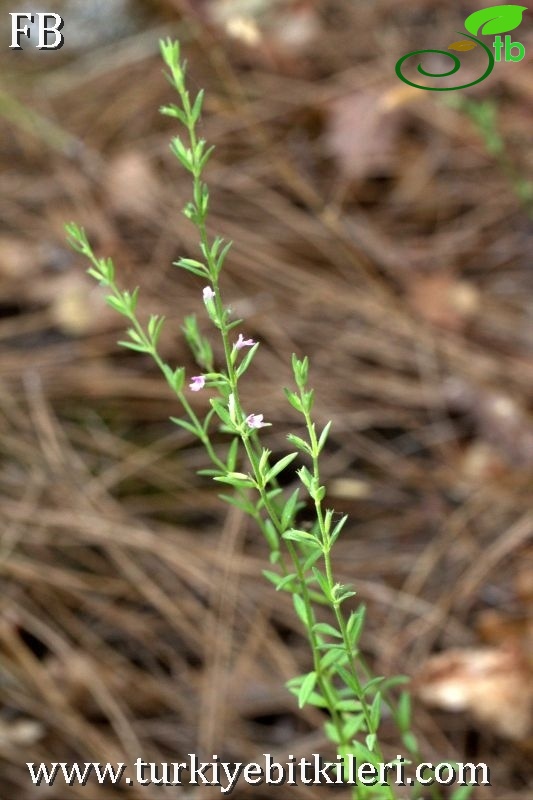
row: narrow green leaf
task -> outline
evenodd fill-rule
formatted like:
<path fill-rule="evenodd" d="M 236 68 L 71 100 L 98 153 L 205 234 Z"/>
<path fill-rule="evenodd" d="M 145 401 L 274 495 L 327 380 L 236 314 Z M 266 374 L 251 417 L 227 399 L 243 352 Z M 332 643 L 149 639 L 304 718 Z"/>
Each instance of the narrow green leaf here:
<path fill-rule="evenodd" d="M 228 410 L 224 404 L 223 401 L 218 398 L 211 398 L 210 401 L 212 407 L 217 415 L 228 427 L 232 428 L 234 427 Z"/>
<path fill-rule="evenodd" d="M 339 732 L 334 724 L 328 721 L 324 725 L 325 733 L 328 739 L 336 744 L 340 744 Z"/>
<path fill-rule="evenodd" d="M 309 413 L 311 412 L 314 404 L 314 390 L 310 390 L 303 393 L 302 404 L 306 411 Z"/>
<path fill-rule="evenodd" d="M 119 313 L 123 315 L 127 315 L 128 311 L 124 304 L 123 298 L 118 298 L 111 295 L 107 295 L 104 301 L 112 308 Z"/>
<path fill-rule="evenodd" d="M 451 800 L 468 800 L 474 791 L 475 785 L 463 785 L 465 786 L 460 786 L 454 789 L 451 795 Z"/>
<path fill-rule="evenodd" d="M 313 691 L 307 699 L 307 704 L 319 708 L 328 708 L 329 704 L 322 695 L 317 692 Z"/>
<path fill-rule="evenodd" d="M 347 741 L 351 740 L 357 735 L 364 725 L 365 719 L 364 714 L 360 714 L 358 715 L 350 715 L 348 719 L 343 726 L 343 735 Z"/>
<path fill-rule="evenodd" d="M 312 571 L 314 576 L 328 601 L 331 601 L 331 592 L 327 577 L 317 567 L 313 567 Z"/>
<path fill-rule="evenodd" d="M 186 147 L 179 136 L 177 136 L 172 139 L 170 147 L 175 156 L 177 157 L 180 162 L 188 171 L 192 171 L 192 153 L 190 149 Z"/>
<path fill-rule="evenodd" d="M 356 592 L 351 590 L 346 589 L 346 590 L 337 595 L 336 600 L 338 604 L 341 604 L 346 600 L 354 596 L 356 596 Z"/>
<path fill-rule="evenodd" d="M 227 467 L 229 472 L 235 471 L 237 460 L 238 452 L 240 441 L 239 437 L 235 437 L 232 441 L 228 449 L 226 460 Z"/>
<path fill-rule="evenodd" d="M 263 576 L 271 583 L 275 586 L 276 590 L 278 590 L 278 586 L 282 581 L 284 577 L 270 570 L 263 569 L 262 572 Z"/>
<path fill-rule="evenodd" d="M 282 537 L 286 540 L 288 540 L 305 543 L 311 542 L 313 543 L 317 543 L 317 540 L 315 536 L 307 532 L 295 529 L 289 529 L 282 534 Z"/>
<path fill-rule="evenodd" d="M 320 453 L 324 446 L 328 438 L 330 429 L 331 429 L 332 421 L 328 421 L 321 433 L 318 442 L 318 453 Z"/>
<path fill-rule="evenodd" d="M 151 350 L 144 345 L 132 342 L 120 340 L 117 344 L 123 347 L 129 349 L 139 352 L 149 353 Z"/>
<path fill-rule="evenodd" d="M 298 454 L 295 452 L 285 456 L 278 461 L 267 473 L 265 477 L 265 484 L 268 484 L 294 460 Z"/>
<path fill-rule="evenodd" d="M 289 402 L 297 411 L 302 412 L 303 408 L 302 403 L 299 396 L 294 392 L 284 387 L 284 392 L 286 397 Z"/>
<path fill-rule="evenodd" d="M 105 286 L 109 284 L 108 279 L 99 271 L 92 267 L 86 270 L 87 274 L 99 281 L 101 285 Z"/>
<path fill-rule="evenodd" d="M 409 752 L 416 756 L 418 755 L 418 743 L 415 735 L 411 731 L 407 731 L 402 734 L 402 740 L 404 745 Z"/>
<path fill-rule="evenodd" d="M 281 521 L 281 526 L 283 530 L 287 529 L 294 521 L 298 502 L 299 492 L 299 488 L 296 488 L 293 492 L 285 504 L 282 512 Z"/>
<path fill-rule="evenodd" d="M 345 524 L 348 519 L 348 515 L 344 515 L 335 526 L 331 534 L 330 539 L 330 545 L 332 546 L 335 542 L 340 534 Z"/>
<path fill-rule="evenodd" d="M 357 700 L 353 699 L 340 699 L 335 705 L 335 709 L 339 711 L 346 712 L 351 712 L 360 711 L 362 707 L 362 703 Z"/>
<path fill-rule="evenodd" d="M 171 421 L 178 426 L 191 433 L 196 436 L 198 436 L 198 431 L 195 426 L 191 423 L 189 421 L 173 417 L 170 417 Z"/>
<path fill-rule="evenodd" d="M 292 434 L 288 434 L 287 437 L 290 443 L 297 447 L 300 451 L 304 452 L 309 455 L 312 455 L 312 451 L 309 443 L 304 440 L 296 435 Z"/>
<path fill-rule="evenodd" d="M 228 241 L 216 259 L 216 263 L 217 275 L 219 274 L 224 264 L 227 255 L 233 244 L 233 241 Z"/>
<path fill-rule="evenodd" d="M 139 287 L 136 287 L 131 293 L 126 290 L 122 292 L 122 297 L 123 305 L 125 312 L 131 316 L 135 312 L 139 293 Z"/>
<path fill-rule="evenodd" d="M 290 692 L 297 694 L 305 678 L 305 675 L 297 675 L 287 680 L 285 685 Z"/>
<path fill-rule="evenodd" d="M 249 349 L 241 362 L 238 366 L 236 372 L 238 378 L 242 377 L 250 365 L 253 358 L 259 346 L 259 342 L 258 342 Z"/>
<path fill-rule="evenodd" d="M 384 681 L 384 678 L 381 676 L 376 676 L 369 681 L 363 688 L 363 694 L 366 695 L 373 691 L 376 687 L 381 685 Z"/>
<path fill-rule="evenodd" d="M 204 95 L 204 91 L 202 88 L 198 93 L 191 110 L 191 120 L 194 126 L 197 122 L 201 113 L 203 103 Z"/>
<path fill-rule="evenodd" d="M 400 695 L 397 707 L 397 723 L 401 731 L 405 731 L 409 730 L 411 722 L 411 698 L 408 692 L 404 691 Z"/>
<path fill-rule="evenodd" d="M 300 469 L 296 471 L 300 480 L 309 492 L 310 492 L 312 485 L 313 477 L 307 468 L 304 466 Z"/>
<path fill-rule="evenodd" d="M 338 668 L 338 667 L 346 662 L 347 656 L 345 651 L 342 645 L 332 645 L 320 659 L 321 666 L 324 670 L 334 665 Z"/>
<path fill-rule="evenodd" d="M 150 318 L 148 328 L 149 335 L 153 346 L 157 347 L 162 331 L 165 321 L 165 317 L 157 315 L 151 315 Z"/>
<path fill-rule="evenodd" d="M 213 477 L 217 476 L 217 477 L 222 475 L 223 474 L 220 470 L 216 469 L 203 469 L 195 471 L 197 472 L 195 473 L 200 476 Z"/>
<path fill-rule="evenodd" d="M 303 572 L 305 573 L 320 559 L 323 554 L 323 550 L 321 545 L 317 542 L 316 548 L 308 555 L 303 563 L 302 568 Z"/>
<path fill-rule="evenodd" d="M 359 741 L 354 741 L 353 746 L 354 754 L 358 763 L 361 762 L 368 762 L 372 764 L 378 769 L 379 756 L 365 744 Z M 372 740 L 370 743 L 373 744 Z"/>
<path fill-rule="evenodd" d="M 331 625 L 323 622 L 318 622 L 313 627 L 314 632 L 342 639 L 342 634 L 335 628 Z"/>
<path fill-rule="evenodd" d="M 343 666 L 339 666 L 338 671 L 339 675 L 345 684 L 352 692 L 358 698 L 361 694 L 361 690 L 357 680 L 353 674 L 347 670 Z"/>
<path fill-rule="evenodd" d="M 183 111 L 174 104 L 169 104 L 160 107 L 159 112 L 163 115 L 175 118 L 177 118 L 182 124 L 187 125 L 187 118 L 184 111 Z"/>
<path fill-rule="evenodd" d="M 382 697 L 380 692 L 378 691 L 373 699 L 370 710 L 370 716 L 372 727 L 374 731 L 378 730 L 380 721 L 382 704 Z"/>
<path fill-rule="evenodd" d="M 251 503 L 241 496 L 235 496 L 223 494 L 219 494 L 218 497 L 227 503 L 238 508 L 248 515 L 253 515 L 254 511 L 254 507 L 252 503 Z"/>
<path fill-rule="evenodd" d="M 291 360 L 294 378 L 298 388 L 303 389 L 307 383 L 309 360 L 307 356 L 300 360 L 297 357 L 293 352 Z"/>
<path fill-rule="evenodd" d="M 207 277 L 209 273 L 206 266 L 201 262 L 194 259 L 184 258 L 180 258 L 179 260 L 173 263 L 173 265 L 184 269 L 200 277 Z"/>
<path fill-rule="evenodd" d="M 200 168 L 200 172 L 202 172 L 210 158 L 215 149 L 215 146 L 210 146 L 205 152 L 202 157 L 199 164 Z M 204 202 L 207 203 L 208 197 L 207 193 L 204 199 Z"/>
<path fill-rule="evenodd" d="M 80 253 L 85 254 L 90 251 L 89 243 L 84 229 L 74 222 L 69 222 L 64 226 L 67 237 L 67 242 L 72 249 Z"/>
<path fill-rule="evenodd" d="M 292 591 L 294 587 L 290 586 L 297 578 L 296 573 L 290 573 L 282 578 L 276 588 L 277 591 L 285 590 Z"/>
<path fill-rule="evenodd" d="M 297 594 L 293 594 L 293 601 L 296 612 L 298 617 L 307 629 L 309 623 L 307 609 L 304 601 L 302 597 Z"/>
<path fill-rule="evenodd" d="M 139 334 L 135 329 L 131 328 L 127 329 L 127 333 L 130 337 L 131 340 L 136 342 L 145 346 L 146 344 Z"/>
<path fill-rule="evenodd" d="M 185 371 L 184 367 L 179 367 L 174 370 L 167 364 L 163 364 L 162 370 L 169 385 L 178 396 L 182 390 L 185 379 Z"/>
<path fill-rule="evenodd" d="M 256 484 L 253 479 L 243 473 L 232 472 L 224 476 L 215 477 L 214 480 L 231 485 L 237 488 L 256 488 Z"/>
<path fill-rule="evenodd" d="M 258 470 L 260 474 L 264 474 L 267 467 L 268 460 L 272 452 L 269 448 L 262 448 L 262 450 L 258 465 Z"/>
<path fill-rule="evenodd" d="M 352 649 L 356 648 L 363 628 L 366 608 L 363 604 L 355 611 L 353 611 L 350 615 L 347 626 L 347 636 L 349 644 Z"/>
<path fill-rule="evenodd" d="M 310 671 L 306 676 L 300 688 L 298 695 L 298 705 L 301 709 L 306 703 L 309 696 L 313 690 L 316 684 L 317 680 L 317 675 L 315 671 Z"/>
<path fill-rule="evenodd" d="M 278 533 L 271 519 L 267 518 L 264 522 L 263 527 L 265 537 L 269 546 L 272 551 L 279 551 L 279 538 Z"/>

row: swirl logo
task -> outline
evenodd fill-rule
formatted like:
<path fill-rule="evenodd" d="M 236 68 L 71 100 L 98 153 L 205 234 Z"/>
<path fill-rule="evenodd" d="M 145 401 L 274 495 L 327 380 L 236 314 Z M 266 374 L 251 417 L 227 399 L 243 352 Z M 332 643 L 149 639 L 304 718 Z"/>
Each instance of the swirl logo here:
<path fill-rule="evenodd" d="M 511 37 L 507 35 L 503 41 L 499 34 L 513 30 L 521 24 L 523 13 L 528 8 L 517 5 L 498 5 L 476 11 L 464 20 L 467 33 L 459 32 L 464 38 L 449 45 L 448 50 L 428 49 L 415 50 L 401 57 L 396 64 L 395 70 L 398 77 L 405 83 L 416 88 L 432 91 L 452 91 L 471 87 L 486 79 L 493 70 L 495 63 L 502 60 L 502 51 L 504 51 L 504 61 L 521 61 L 526 53 L 522 43 L 511 41 Z M 451 50 L 465 52 L 480 46 L 484 51 L 488 60 L 487 66 L 483 74 L 475 80 L 455 86 L 430 86 L 418 83 L 406 77 L 403 73 L 404 64 L 409 59 L 428 53 L 436 53 L 451 59 L 452 65 L 448 71 L 435 73 L 425 69 L 419 61 L 417 67 L 418 72 L 425 78 L 446 78 L 456 74 L 461 69 L 461 62 L 458 56 L 449 52 Z M 478 38 L 479 34 L 496 36 L 492 44 L 493 53 L 490 46 Z"/>

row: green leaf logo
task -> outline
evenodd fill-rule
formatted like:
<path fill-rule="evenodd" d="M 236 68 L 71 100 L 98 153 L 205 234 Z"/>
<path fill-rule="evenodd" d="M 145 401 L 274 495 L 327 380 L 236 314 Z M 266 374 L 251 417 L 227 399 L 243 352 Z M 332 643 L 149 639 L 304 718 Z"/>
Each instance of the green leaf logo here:
<path fill-rule="evenodd" d="M 482 34 L 489 35 L 494 35 L 511 31 L 518 27 L 521 24 L 523 12 L 528 8 L 517 5 L 508 5 L 506 4 L 478 10 L 470 15 L 465 21 L 465 29 L 474 35 Z"/>

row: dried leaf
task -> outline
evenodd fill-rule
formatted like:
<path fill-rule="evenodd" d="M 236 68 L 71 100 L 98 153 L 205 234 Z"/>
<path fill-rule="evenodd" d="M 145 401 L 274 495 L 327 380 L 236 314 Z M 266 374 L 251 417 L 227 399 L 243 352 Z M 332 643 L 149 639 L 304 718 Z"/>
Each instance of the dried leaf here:
<path fill-rule="evenodd" d="M 8 278 L 17 278 L 28 277 L 38 271 L 42 258 L 38 248 L 30 244 L 29 240 L 3 234 L 0 238 L 0 276 Z"/>
<path fill-rule="evenodd" d="M 416 313 L 434 325 L 453 330 L 461 330 L 465 324 L 478 310 L 480 303 L 479 294 L 475 286 L 464 281 L 459 281 L 452 275 L 447 273 L 432 275 L 414 275 L 407 288 L 407 298 L 410 305 Z"/>
<path fill-rule="evenodd" d="M 226 28 L 227 32 L 232 38 L 240 40 L 249 46 L 253 46 L 258 45 L 261 40 L 262 35 L 254 19 L 238 15 L 229 18 L 226 24 Z"/>
<path fill-rule="evenodd" d="M 448 49 L 452 50 L 461 51 L 468 51 L 474 49 L 478 45 L 474 42 L 469 40 L 460 40 L 449 45 Z"/>
<path fill-rule="evenodd" d="M 265 44 L 272 55 L 294 55 L 306 49 L 316 41 L 321 32 L 320 21 L 315 7 L 310 3 L 289 4 L 267 0 L 218 0 L 208 5 L 208 15 L 214 24 L 223 28 L 230 36 L 243 42 L 250 47 Z"/>
<path fill-rule="evenodd" d="M 136 150 L 131 150 L 120 154 L 109 164 L 106 172 L 105 187 L 112 208 L 118 212 L 140 217 L 149 217 L 156 209 L 156 201 L 159 191 L 158 180 L 153 166 L 143 154 Z M 138 191 L 141 186 L 143 191 Z"/>
<path fill-rule="evenodd" d="M 476 423 L 480 437 L 496 448 L 499 455 L 504 457 L 508 463 L 518 466 L 527 466 L 533 464 L 533 420 L 525 407 L 517 402 L 514 397 L 503 392 L 476 385 L 459 378 L 447 380 L 444 386 L 444 392 L 450 405 L 454 408 L 468 413 Z"/>
<path fill-rule="evenodd" d="M 45 726 L 39 721 L 29 718 L 26 718 L 13 721 L 0 720 L 0 747 L 19 747 L 32 746 L 42 739 L 45 733 Z"/>
<path fill-rule="evenodd" d="M 416 690 L 421 699 L 428 704 L 450 711 L 470 713 L 478 723 L 489 727 L 498 734 L 508 739 L 519 740 L 527 736 L 530 731 L 532 722 L 533 684 L 530 666 L 519 648 L 514 646 L 496 648 L 452 649 L 429 658 L 415 683 Z"/>
<path fill-rule="evenodd" d="M 376 171 L 390 168 L 394 145 L 400 128 L 401 114 L 396 110 L 387 110 L 382 94 L 378 92 L 361 91 L 354 94 L 348 95 L 332 103 L 330 107 L 325 140 L 327 149 L 336 158 L 340 172 L 348 179 L 360 179 Z"/>

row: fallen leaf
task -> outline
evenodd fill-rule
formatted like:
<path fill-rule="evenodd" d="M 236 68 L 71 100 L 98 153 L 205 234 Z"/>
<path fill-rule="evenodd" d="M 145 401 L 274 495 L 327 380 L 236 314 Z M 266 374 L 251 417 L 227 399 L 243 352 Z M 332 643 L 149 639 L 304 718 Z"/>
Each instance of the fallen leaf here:
<path fill-rule="evenodd" d="M 369 497 L 372 493 L 372 489 L 369 483 L 362 480 L 350 478 L 337 478 L 330 481 L 328 485 L 328 491 L 334 496 L 339 498 L 362 499 Z"/>
<path fill-rule="evenodd" d="M 435 275 L 419 275 L 409 282 L 407 290 L 407 300 L 414 311 L 429 322 L 435 325 L 452 330 L 461 330 L 467 321 L 478 311 L 480 303 L 479 294 L 475 286 L 467 282 L 458 280 L 448 272 Z"/>
<path fill-rule="evenodd" d="M 226 24 L 226 31 L 232 38 L 240 40 L 250 47 L 258 45 L 262 37 L 261 33 L 254 19 L 249 17 L 240 16 L 230 17 Z"/>
<path fill-rule="evenodd" d="M 361 179 L 374 172 L 390 168 L 394 146 L 400 128 L 401 114 L 396 108 L 388 108 L 382 92 L 361 91 L 343 97 L 330 104 L 325 139 L 326 148 L 336 159 L 339 169 L 343 176 L 349 179 Z"/>
<path fill-rule="evenodd" d="M 19 238 L 3 234 L 0 238 L 0 276 L 10 278 L 26 278 L 34 273 L 38 271 L 42 259 L 42 255 L 34 245 L 30 244 L 28 239 Z"/>
<path fill-rule="evenodd" d="M 479 724 L 485 725 L 501 736 L 513 740 L 520 740 L 528 736 L 532 725 L 533 685 L 531 668 L 519 647 L 510 645 L 497 648 L 452 649 L 429 658 L 414 682 L 415 691 L 425 703 L 448 711 L 470 713 Z"/>
<path fill-rule="evenodd" d="M 458 466 L 458 474 L 465 478 L 469 485 L 473 483 L 478 485 L 501 478 L 506 472 L 506 465 L 499 455 L 498 451 L 487 442 L 475 438 L 473 442 L 465 446 L 460 455 Z"/>
<path fill-rule="evenodd" d="M 502 391 L 476 385 L 461 378 L 451 378 L 444 383 L 444 393 L 451 407 L 469 414 L 477 425 L 479 436 L 497 449 L 499 456 L 505 458 L 507 463 L 519 467 L 530 466 L 533 462 L 533 420 L 528 410 L 511 396 Z"/>
<path fill-rule="evenodd" d="M 381 97 L 380 104 L 382 111 L 390 111 L 422 100 L 424 96 L 417 88 L 404 84 L 400 84 L 385 92 Z"/>
<path fill-rule="evenodd" d="M 28 718 L 12 721 L 7 721 L 0 720 L 0 746 L 15 747 L 33 746 L 45 735 L 45 726 L 39 721 Z"/>
<path fill-rule="evenodd" d="M 157 211 L 156 199 L 159 195 L 159 189 L 157 176 L 152 165 L 144 155 L 136 150 L 131 150 L 120 154 L 108 165 L 105 181 L 105 189 L 111 205 L 115 211 L 139 217 L 149 217 Z"/>
<path fill-rule="evenodd" d="M 321 34 L 320 20 L 316 9 L 312 3 L 304 2 L 289 3 L 269 0 L 218 0 L 208 5 L 207 12 L 212 22 L 226 31 L 230 36 L 243 42 L 249 47 L 255 47 L 262 44 L 271 56 L 287 55 L 293 56 L 303 51 L 315 42 Z"/>
<path fill-rule="evenodd" d="M 452 50 L 461 51 L 468 51 L 478 46 L 475 42 L 464 40 L 460 40 L 449 45 L 448 49 Z"/>

